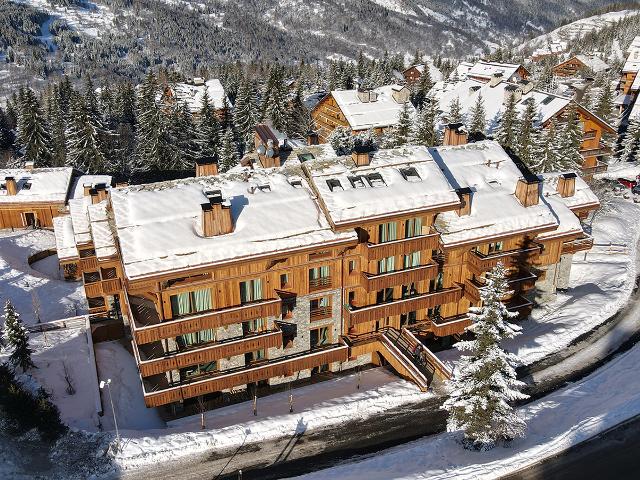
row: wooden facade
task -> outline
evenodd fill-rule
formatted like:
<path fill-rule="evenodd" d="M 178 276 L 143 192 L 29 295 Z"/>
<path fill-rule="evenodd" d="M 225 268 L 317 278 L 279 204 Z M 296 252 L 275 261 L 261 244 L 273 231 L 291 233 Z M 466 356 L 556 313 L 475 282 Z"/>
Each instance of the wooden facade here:
<path fill-rule="evenodd" d="M 16 203 L 0 202 L 0 229 L 9 228 L 24 228 L 28 227 L 53 228 L 53 218 L 65 214 L 65 205 L 63 202 L 57 203 L 34 203 L 21 201 Z"/>

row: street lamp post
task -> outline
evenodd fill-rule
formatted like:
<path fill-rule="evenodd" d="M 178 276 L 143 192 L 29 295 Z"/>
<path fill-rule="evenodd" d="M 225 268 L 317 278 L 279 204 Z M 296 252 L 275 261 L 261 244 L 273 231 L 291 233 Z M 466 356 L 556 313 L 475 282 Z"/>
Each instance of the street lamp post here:
<path fill-rule="evenodd" d="M 100 389 L 104 389 L 106 385 L 108 392 L 114 420 L 114 424 L 116 433 L 116 451 L 119 447 L 120 443 L 120 439 L 115 410 L 112 397 L 111 391 L 110 389 L 111 379 L 107 379 L 106 381 L 100 381 Z"/>

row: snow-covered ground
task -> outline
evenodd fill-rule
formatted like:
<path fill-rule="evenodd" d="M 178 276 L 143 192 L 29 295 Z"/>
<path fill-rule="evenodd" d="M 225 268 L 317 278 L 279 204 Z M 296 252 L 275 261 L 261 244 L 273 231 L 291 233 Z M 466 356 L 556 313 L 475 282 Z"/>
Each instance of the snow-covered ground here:
<path fill-rule="evenodd" d="M 613 199 L 607 212 L 597 216 L 592 228 L 595 245 L 589 253 L 575 253 L 571 273 L 570 288 L 565 292 L 559 292 L 555 301 L 534 310 L 530 319 L 521 322 L 522 334 L 504 343 L 505 348 L 519 355 L 525 364 L 530 364 L 564 348 L 577 338 L 600 325 L 623 306 L 631 295 L 636 275 L 636 248 L 640 235 L 637 225 L 640 218 L 640 205 L 621 199 Z M 461 353 L 455 348 L 437 354 L 450 368 Z"/>
<path fill-rule="evenodd" d="M 499 446 L 487 452 L 467 451 L 459 443 L 460 433 L 445 433 L 393 448 L 362 460 L 306 475 L 307 480 L 339 479 L 344 480 L 365 479 L 369 480 L 414 479 L 440 480 L 445 479 L 492 479 L 527 467 L 559 453 L 573 445 L 590 438 L 625 420 L 640 414 L 640 377 L 637 373 L 637 366 L 640 361 L 640 344 L 583 380 L 560 390 L 518 410 L 529 425 L 526 438 L 513 441 L 507 448 Z"/>
<path fill-rule="evenodd" d="M 390 408 L 423 400 L 432 394 L 422 392 L 413 384 L 400 379 L 383 369 L 379 368 L 361 372 L 360 389 L 357 389 L 358 375 L 354 374 L 303 387 L 293 390 L 294 400 L 294 413 L 289 413 L 288 392 L 277 393 L 258 400 L 258 417 L 253 417 L 252 402 L 246 402 L 210 411 L 206 415 L 206 430 L 200 431 L 200 417 L 196 416 L 171 422 L 169 429 L 146 431 L 124 431 L 124 449 L 115 459 L 118 465 L 124 469 L 139 467 L 204 452 L 235 448 L 247 443 L 253 443 L 336 426 L 349 421 L 368 418 L 382 413 Z"/>
<path fill-rule="evenodd" d="M 0 303 L 4 304 L 7 299 L 11 300 L 25 324 L 37 324 L 33 301 L 40 305 L 40 321 L 44 322 L 66 318 L 86 313 L 87 309 L 82 282 L 68 282 L 60 279 L 59 273 L 52 259 L 46 259 L 36 263 L 33 267 L 29 266 L 27 258 L 35 253 L 55 247 L 55 240 L 53 232 L 45 230 L 21 230 L 14 232 L 0 229 Z"/>

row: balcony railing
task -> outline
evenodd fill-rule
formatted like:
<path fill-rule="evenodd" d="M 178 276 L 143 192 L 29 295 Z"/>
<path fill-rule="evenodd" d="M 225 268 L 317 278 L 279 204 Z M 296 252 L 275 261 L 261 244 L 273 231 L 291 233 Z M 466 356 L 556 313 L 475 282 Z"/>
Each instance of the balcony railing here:
<path fill-rule="evenodd" d="M 440 305 L 459 301 L 461 299 L 463 290 L 459 285 L 454 287 L 447 288 L 432 292 L 415 295 L 399 299 L 395 299 L 384 303 L 360 307 L 353 307 L 345 306 L 345 315 L 350 325 L 361 323 L 378 319 L 410 312 L 434 307 Z"/>
<path fill-rule="evenodd" d="M 135 340 L 138 345 L 149 343 L 164 339 L 174 338 L 180 335 L 197 332 L 206 329 L 230 325 L 265 317 L 275 317 L 281 315 L 281 299 L 264 300 L 240 306 L 232 307 L 186 316 L 174 320 L 161 321 L 151 301 L 137 297 L 130 297 L 129 302 L 134 321 L 132 323 Z"/>
<path fill-rule="evenodd" d="M 377 244 L 367 243 L 368 260 L 377 260 L 388 257 L 409 254 L 413 252 L 427 250 L 434 250 L 438 248 L 439 240 L 439 233 L 430 234 Z"/>
<path fill-rule="evenodd" d="M 161 405 L 231 388 L 235 386 L 250 384 L 271 378 L 292 375 L 296 372 L 336 362 L 342 362 L 348 359 L 348 346 L 343 343 L 319 347 L 290 356 L 256 362 L 246 366 L 208 374 L 174 384 L 168 384 L 164 375 L 143 380 L 144 395 L 145 403 L 148 407 L 155 407 Z"/>
<path fill-rule="evenodd" d="M 98 267 L 98 262 L 96 257 L 94 256 L 95 257 L 80 258 L 80 261 L 79 261 L 82 272 L 87 271 L 96 270 Z"/>
<path fill-rule="evenodd" d="M 592 236 L 585 235 L 585 236 L 569 241 L 563 243 L 562 248 L 562 254 L 572 254 L 581 251 L 591 250 L 594 244 L 594 240 Z"/>
<path fill-rule="evenodd" d="M 112 295 L 117 293 L 122 290 L 121 282 L 119 278 L 114 279 L 102 280 L 102 287 L 104 294 L 108 295 Z"/>
<path fill-rule="evenodd" d="M 139 347 L 138 358 L 140 373 L 144 378 L 165 372 L 199 364 L 207 363 L 221 359 L 243 354 L 247 352 L 262 350 L 275 347 L 282 348 L 283 344 L 282 332 L 277 328 L 274 330 L 256 334 L 193 346 L 180 351 L 164 353 L 160 344 L 146 344 Z"/>
<path fill-rule="evenodd" d="M 472 251 L 468 254 L 467 259 L 468 263 L 478 271 L 482 273 L 490 270 L 500 262 L 507 268 L 529 263 L 539 255 L 542 249 L 541 245 L 536 245 L 526 248 L 502 252 L 497 252 L 489 254 L 484 254 L 476 251 Z"/>
<path fill-rule="evenodd" d="M 332 286 L 332 277 L 322 277 L 315 279 L 309 279 L 309 291 L 314 291 L 330 289 Z"/>
<path fill-rule="evenodd" d="M 378 274 L 362 273 L 362 285 L 364 289 L 370 292 L 377 291 L 382 289 L 400 285 L 409 285 L 415 282 L 432 279 L 436 277 L 438 273 L 438 267 L 434 264 L 429 264 L 386 273 Z"/>
<path fill-rule="evenodd" d="M 97 283 L 93 283 L 87 284 L 84 285 L 85 291 L 85 295 L 88 297 L 101 297 L 103 296 L 103 292 L 101 286 L 101 285 L 98 281 Z"/>
<path fill-rule="evenodd" d="M 609 147 L 601 143 L 598 148 L 580 150 L 580 154 L 581 154 L 583 158 L 587 158 L 599 156 L 604 155 L 608 155 L 612 153 L 612 149 Z M 591 167 L 594 168 L 596 167 Z"/>
<path fill-rule="evenodd" d="M 527 291 L 534 287 L 538 277 L 534 274 L 526 270 L 523 270 L 513 275 L 507 277 L 508 289 L 516 291 Z M 469 279 L 465 280 L 465 295 L 471 302 L 480 302 L 480 289 L 486 284 L 486 280 L 481 277 L 474 279 Z"/>
<path fill-rule="evenodd" d="M 324 306 L 316 308 L 310 310 L 310 319 L 313 321 L 331 317 L 332 315 L 332 306 Z"/>
<path fill-rule="evenodd" d="M 518 313 L 519 317 L 522 318 L 527 317 L 531 312 L 533 307 L 533 303 L 525 297 L 519 295 L 508 302 L 507 302 L 506 306 L 509 311 Z"/>
<path fill-rule="evenodd" d="M 467 314 L 463 314 L 449 317 L 444 317 L 436 316 L 431 319 L 432 324 L 431 326 L 431 330 L 435 336 L 442 337 L 452 335 L 458 335 L 464 333 L 465 329 L 473 323 Z"/>

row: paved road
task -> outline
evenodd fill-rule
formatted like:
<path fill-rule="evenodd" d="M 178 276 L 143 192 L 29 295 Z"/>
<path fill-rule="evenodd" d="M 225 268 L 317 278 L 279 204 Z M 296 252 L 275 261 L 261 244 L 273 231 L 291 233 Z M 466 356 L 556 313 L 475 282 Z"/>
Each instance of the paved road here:
<path fill-rule="evenodd" d="M 556 479 L 569 480 L 612 479 L 627 479 L 638 478 L 640 467 L 640 416 L 633 420 L 620 425 L 588 441 L 578 445 L 565 452 L 542 463 L 505 477 L 500 480 L 552 480 Z"/>

